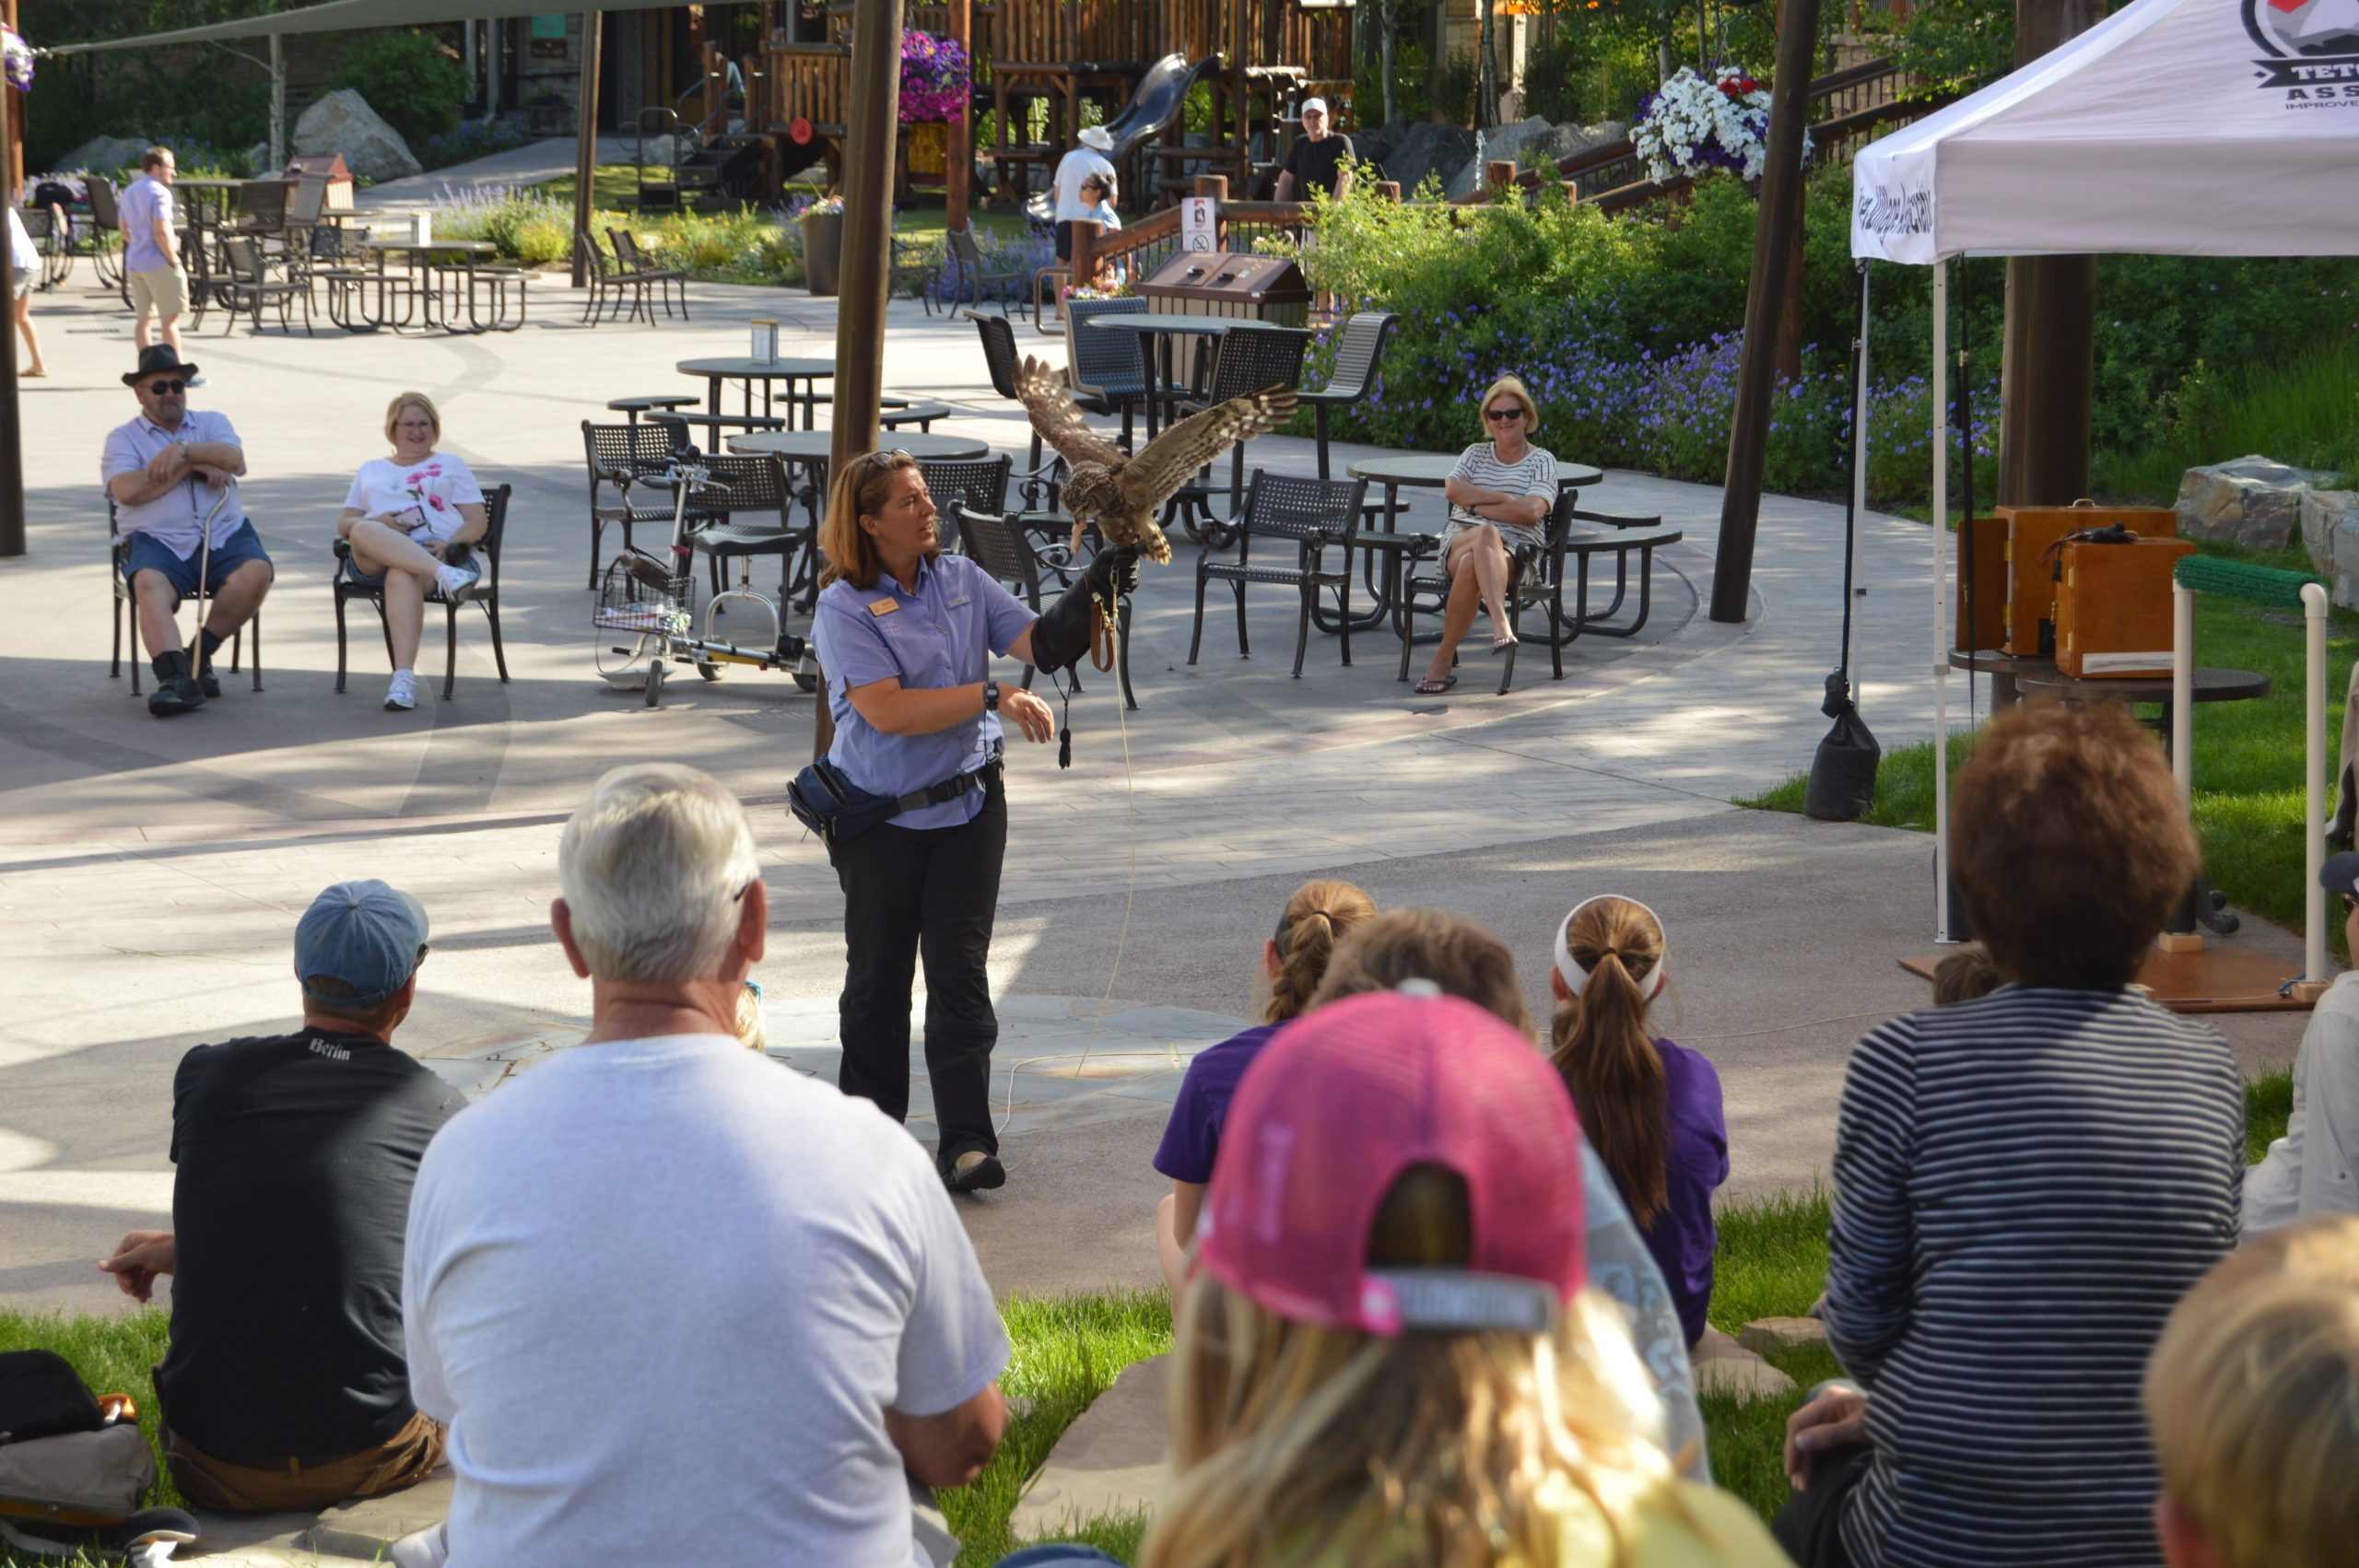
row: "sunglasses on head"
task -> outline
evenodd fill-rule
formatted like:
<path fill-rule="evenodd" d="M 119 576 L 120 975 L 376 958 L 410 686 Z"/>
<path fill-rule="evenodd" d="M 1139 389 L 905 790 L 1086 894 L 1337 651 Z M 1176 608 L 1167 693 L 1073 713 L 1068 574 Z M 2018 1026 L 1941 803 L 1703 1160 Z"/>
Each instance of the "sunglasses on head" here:
<path fill-rule="evenodd" d="M 891 467 L 896 460 L 916 461 L 909 451 L 898 448 L 874 451 L 863 455 L 858 461 L 880 468 Z"/>
<path fill-rule="evenodd" d="M 173 379 L 157 380 L 147 383 L 148 390 L 155 395 L 179 394 L 185 392 L 187 385 L 185 380 Z"/>
<path fill-rule="evenodd" d="M 1525 411 L 1519 405 L 1511 405 L 1507 407 L 1494 407 L 1485 410 L 1486 418 L 1494 422 L 1502 422 L 1521 417 Z"/>

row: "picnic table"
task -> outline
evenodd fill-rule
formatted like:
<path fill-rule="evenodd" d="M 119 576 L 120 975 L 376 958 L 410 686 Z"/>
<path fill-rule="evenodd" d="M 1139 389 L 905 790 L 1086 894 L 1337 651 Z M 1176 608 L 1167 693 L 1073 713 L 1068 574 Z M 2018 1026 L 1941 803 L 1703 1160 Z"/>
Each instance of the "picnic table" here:
<path fill-rule="evenodd" d="M 374 259 L 375 310 L 364 310 L 359 323 L 343 322 L 353 330 L 420 330 L 439 326 L 449 332 L 516 331 L 524 322 L 526 275 L 515 269 L 479 270 L 478 262 L 497 254 L 497 246 L 488 240 L 371 238 L 358 247 Z M 454 258 L 458 264 L 439 269 L 458 275 L 458 282 L 451 287 L 439 287 L 432 279 L 436 257 Z M 493 296 L 489 321 L 483 316 L 481 287 L 488 283 Z M 507 288 L 511 282 L 517 290 L 514 319 L 507 319 Z M 388 259 L 400 256 L 405 265 L 398 276 L 387 269 Z M 463 298 L 467 325 L 460 326 L 457 311 Z M 395 298 L 402 301 L 397 317 L 391 303 Z M 370 284 L 360 287 L 364 298 Z"/>

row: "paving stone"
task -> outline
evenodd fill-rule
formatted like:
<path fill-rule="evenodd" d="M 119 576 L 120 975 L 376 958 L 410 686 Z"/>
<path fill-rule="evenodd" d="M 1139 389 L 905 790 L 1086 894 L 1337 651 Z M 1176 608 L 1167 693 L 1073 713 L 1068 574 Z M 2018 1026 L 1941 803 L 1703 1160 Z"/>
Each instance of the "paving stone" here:
<path fill-rule="evenodd" d="M 1719 1328 L 1708 1328 L 1702 1340 L 1690 1354 L 1698 1394 L 1730 1394 L 1743 1401 L 1793 1393 L 1797 1387 L 1792 1378 Z"/>
<path fill-rule="evenodd" d="M 1740 1346 L 1761 1354 L 1792 1350 L 1807 1345 L 1823 1345 L 1827 1342 L 1825 1324 L 1814 1317 L 1773 1316 L 1755 1320 L 1743 1325 L 1736 1337 Z"/>
<path fill-rule="evenodd" d="M 1069 1426 L 1011 1514 L 1010 1527 L 1016 1541 L 1058 1539 L 1057 1530 L 1070 1521 L 1153 1509 L 1161 1500 L 1168 1452 L 1167 1392 L 1169 1353 L 1134 1363 Z"/>

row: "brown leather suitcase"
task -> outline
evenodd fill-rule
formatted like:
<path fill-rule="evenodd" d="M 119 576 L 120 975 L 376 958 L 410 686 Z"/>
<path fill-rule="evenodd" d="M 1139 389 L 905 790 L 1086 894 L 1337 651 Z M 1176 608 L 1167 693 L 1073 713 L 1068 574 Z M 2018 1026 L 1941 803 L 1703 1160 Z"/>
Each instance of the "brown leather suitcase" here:
<path fill-rule="evenodd" d="M 2001 649 L 2007 640 L 2008 584 L 2007 551 L 2008 523 L 1994 516 L 1956 523 L 1956 584 L 1953 620 L 1954 650 Z"/>
<path fill-rule="evenodd" d="M 2176 561 L 2195 551 L 2193 542 L 2173 538 L 2142 538 L 2128 544 L 2069 542 L 2057 552 L 2060 577 L 2055 583 L 2054 629 L 2058 667 L 2062 673 L 2077 678 L 2127 678 L 2167 675 L 2173 663 L 2172 585 Z"/>
<path fill-rule="evenodd" d="M 2053 624 L 2055 583 L 2049 548 L 2069 532 L 2118 523 L 2144 538 L 2176 538 L 2177 516 L 2170 509 L 2100 507 L 2083 500 L 2068 507 L 1997 507 L 1993 512 L 2007 522 L 2008 609 L 2006 651 L 2018 657 L 2058 657 Z"/>

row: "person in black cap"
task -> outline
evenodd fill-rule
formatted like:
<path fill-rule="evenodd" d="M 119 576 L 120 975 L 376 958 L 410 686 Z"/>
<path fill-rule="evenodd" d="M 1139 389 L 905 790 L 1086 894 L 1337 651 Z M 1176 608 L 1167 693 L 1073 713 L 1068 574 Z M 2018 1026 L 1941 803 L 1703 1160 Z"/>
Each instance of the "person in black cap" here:
<path fill-rule="evenodd" d="M 115 527 L 131 539 L 123 568 L 136 602 L 141 638 L 151 655 L 158 684 L 148 703 L 151 715 L 166 717 L 192 710 L 221 690 L 209 659 L 259 608 L 274 579 L 274 567 L 233 489 L 217 513 L 214 506 L 246 471 L 242 447 L 229 420 L 217 412 L 189 410 L 185 396 L 197 370 L 167 344 L 142 348 L 137 369 L 122 378 L 137 394 L 142 413 L 107 436 L 101 478 L 115 512 Z M 205 575 L 206 613 L 194 669 L 174 618 L 182 599 L 197 591 L 200 570 Z M 205 549 L 207 514 L 211 514 L 209 555 Z"/>
<path fill-rule="evenodd" d="M 325 889 L 299 921 L 294 950 L 305 1025 L 294 1034 L 195 1047 L 182 1059 L 174 1080 L 174 1231 L 131 1233 L 101 1265 L 125 1293 L 146 1302 L 158 1274 L 175 1274 L 169 1350 L 156 1375 L 165 1458 L 182 1495 L 196 1506 L 239 1511 L 316 1508 L 409 1487 L 440 1463 L 446 1433 L 410 1402 L 401 1311 L 404 1238 L 412 1186 L 428 1141 L 465 1100 L 390 1041 L 414 1000 L 428 926 L 417 900 L 373 879 Z"/>
<path fill-rule="evenodd" d="M 2294 1065 L 2294 1102 L 2285 1134 L 2271 1142 L 2261 1163 L 2247 1174 L 2243 1194 L 2242 1233 L 2247 1238 L 2322 1212 L 2359 1212 L 2359 968 L 2341 973 L 2316 1001 Z M 2359 954 L 2359 852 L 2343 852 L 2326 859 L 2319 878 L 2343 914 L 2347 950 Z"/>

